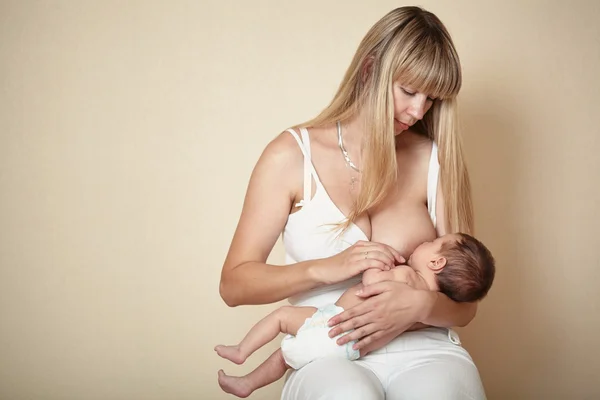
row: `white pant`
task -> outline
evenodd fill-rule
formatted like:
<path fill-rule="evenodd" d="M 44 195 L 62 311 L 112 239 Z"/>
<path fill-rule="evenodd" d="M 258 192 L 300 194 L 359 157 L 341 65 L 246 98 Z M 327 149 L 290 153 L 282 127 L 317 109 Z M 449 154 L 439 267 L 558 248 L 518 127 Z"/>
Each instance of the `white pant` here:
<path fill-rule="evenodd" d="M 358 360 L 352 361 L 336 358 L 326 358 L 315 361 L 296 371 L 292 371 L 287 377 L 282 394 L 281 400 L 462 400 L 466 399 L 481 400 L 486 398 L 478 371 L 467 351 L 461 346 L 457 335 L 454 331 L 440 328 L 428 328 L 418 331 L 404 333 L 383 348 L 373 352 Z"/>

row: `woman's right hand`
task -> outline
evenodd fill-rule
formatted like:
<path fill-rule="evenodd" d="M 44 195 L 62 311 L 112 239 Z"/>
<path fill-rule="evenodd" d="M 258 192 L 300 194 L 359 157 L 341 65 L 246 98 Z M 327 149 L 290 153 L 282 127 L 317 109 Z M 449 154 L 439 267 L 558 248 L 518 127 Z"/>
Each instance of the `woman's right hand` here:
<path fill-rule="evenodd" d="M 375 268 L 384 271 L 388 271 L 396 265 L 405 263 L 405 259 L 393 248 L 385 244 L 367 241 L 358 241 L 347 249 L 331 257 L 320 260 L 318 264 L 314 266 L 314 272 L 317 280 L 324 284 L 331 284 L 340 282 L 353 277 L 371 268 Z"/>

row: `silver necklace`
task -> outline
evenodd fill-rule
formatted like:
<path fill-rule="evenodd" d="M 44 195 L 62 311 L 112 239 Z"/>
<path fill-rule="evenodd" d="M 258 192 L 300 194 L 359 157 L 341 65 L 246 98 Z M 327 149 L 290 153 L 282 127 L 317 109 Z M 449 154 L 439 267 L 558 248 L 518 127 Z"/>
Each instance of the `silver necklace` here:
<path fill-rule="evenodd" d="M 361 173 L 360 169 L 352 162 L 347 151 L 344 147 L 342 137 L 341 125 L 340 121 L 337 121 L 337 123 L 338 145 L 343 155 L 347 165 L 349 166 L 356 171 L 356 172 Z M 353 180 L 352 184 L 354 184 L 354 177 Z"/>

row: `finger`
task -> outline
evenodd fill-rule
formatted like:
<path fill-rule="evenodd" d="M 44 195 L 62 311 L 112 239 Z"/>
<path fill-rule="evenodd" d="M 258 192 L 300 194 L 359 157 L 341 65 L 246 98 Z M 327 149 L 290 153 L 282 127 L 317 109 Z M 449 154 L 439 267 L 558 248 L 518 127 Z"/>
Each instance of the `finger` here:
<path fill-rule="evenodd" d="M 367 302 L 362 302 L 364 303 L 359 304 L 340 313 L 329 319 L 328 324 L 331 327 L 337 325 L 355 317 L 362 315 L 369 311 L 369 309 L 363 305 Z M 343 331 L 339 332 L 342 333 Z"/>
<path fill-rule="evenodd" d="M 360 350 L 364 349 L 371 344 L 379 339 L 384 336 L 384 331 L 382 330 L 378 330 L 373 333 L 369 335 L 363 337 L 355 343 L 352 346 L 354 350 Z"/>
<path fill-rule="evenodd" d="M 375 258 L 364 258 L 367 257 L 371 257 L 371 253 L 366 256 L 365 255 L 355 256 L 350 260 L 352 266 L 357 269 L 353 272 L 356 274 L 361 273 L 368 269 L 373 268 L 380 269 L 378 270 L 388 271 L 393 268 L 390 264 L 383 260 Z"/>
<path fill-rule="evenodd" d="M 368 269 L 377 269 L 383 271 L 389 271 L 392 267 L 378 260 L 375 260 L 365 259 L 363 260 L 359 260 L 359 267 L 361 272 L 363 272 L 367 270 Z"/>
<path fill-rule="evenodd" d="M 405 263 L 406 261 L 404 257 L 400 255 L 401 254 L 392 247 L 386 244 L 375 242 L 368 242 L 368 246 L 373 247 L 375 247 L 379 249 L 379 251 L 385 252 L 389 256 L 392 261 L 396 261 L 401 264 Z"/>
<path fill-rule="evenodd" d="M 371 323 L 366 325 L 345 334 L 337 339 L 336 343 L 340 346 L 352 341 L 357 341 L 362 338 L 370 335 L 377 331 L 377 327 L 375 323 Z M 353 347 L 357 344 L 354 344 L 353 346 Z"/>
<path fill-rule="evenodd" d="M 395 257 L 393 253 L 390 249 L 389 246 L 384 245 L 380 243 L 370 242 L 369 242 L 357 249 L 357 250 L 361 252 L 365 252 L 366 251 L 371 252 L 375 252 L 375 251 L 379 252 L 383 254 L 390 259 L 390 262 L 394 263 Z"/>
<path fill-rule="evenodd" d="M 364 314 L 366 315 L 361 315 L 350 319 L 341 323 L 329 330 L 329 337 L 333 338 L 346 332 L 356 329 L 360 328 L 365 325 L 369 322 L 368 314 Z"/>
<path fill-rule="evenodd" d="M 393 258 L 399 263 L 402 264 L 406 262 L 406 259 L 396 250 L 392 247 L 388 245 L 383 244 L 390 252 L 391 253 Z"/>
<path fill-rule="evenodd" d="M 376 260 L 381 262 L 391 268 L 395 265 L 395 261 L 393 257 L 386 253 L 379 250 L 366 250 L 358 253 L 354 254 L 355 259 Z"/>
<path fill-rule="evenodd" d="M 376 258 L 364 258 L 364 255 L 363 258 L 355 257 L 354 261 L 359 268 L 359 272 L 363 272 L 368 269 L 375 268 L 384 271 L 388 271 L 394 267 L 391 265 L 384 259 L 380 257 Z M 371 257 L 371 254 L 368 254 L 367 257 Z"/>

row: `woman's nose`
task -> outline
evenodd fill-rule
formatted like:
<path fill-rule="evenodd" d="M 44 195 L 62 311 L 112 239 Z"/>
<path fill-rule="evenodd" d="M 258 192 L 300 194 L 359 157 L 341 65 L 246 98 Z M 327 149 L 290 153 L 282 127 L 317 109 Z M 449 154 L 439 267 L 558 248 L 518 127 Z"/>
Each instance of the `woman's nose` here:
<path fill-rule="evenodd" d="M 426 111 L 426 102 L 427 100 L 425 96 L 423 99 L 415 99 L 414 103 L 412 104 L 410 109 L 409 110 L 409 114 L 414 118 L 417 120 L 421 120 L 423 117 Z"/>

